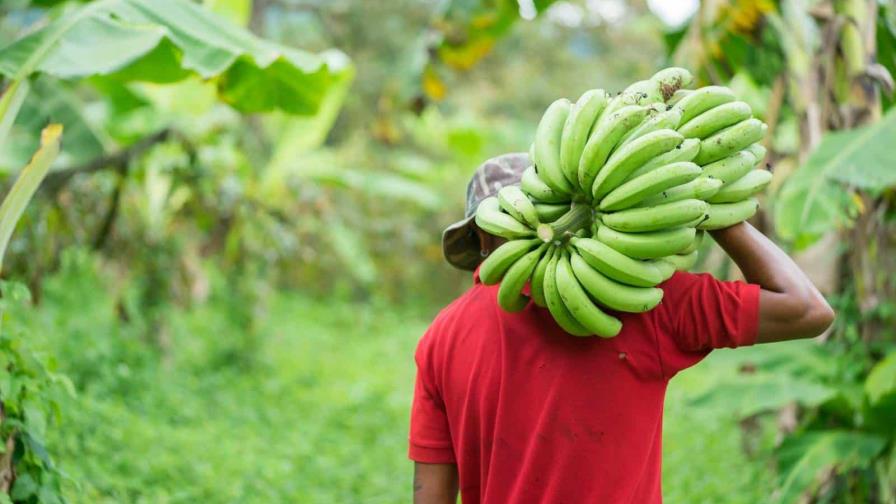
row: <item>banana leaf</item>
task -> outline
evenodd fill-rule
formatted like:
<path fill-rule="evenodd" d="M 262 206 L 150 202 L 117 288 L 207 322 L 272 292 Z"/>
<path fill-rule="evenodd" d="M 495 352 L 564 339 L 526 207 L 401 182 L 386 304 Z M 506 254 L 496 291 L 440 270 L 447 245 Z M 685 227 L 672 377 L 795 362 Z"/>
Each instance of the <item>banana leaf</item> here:
<path fill-rule="evenodd" d="M 2 263 L 8 243 L 16 225 L 30 200 L 47 173 L 51 164 L 59 153 L 63 126 L 56 124 L 51 124 L 44 129 L 41 135 L 41 147 L 35 154 L 31 161 L 21 172 L 12 188 L 5 198 L 0 206 L 0 271 L 2 271 Z"/>
<path fill-rule="evenodd" d="M 834 397 L 837 391 L 815 381 L 781 374 L 760 373 L 752 375 L 742 375 L 735 378 L 725 379 L 689 401 L 690 405 L 696 408 L 711 408 L 739 417 L 744 417 L 775 410 L 794 402 L 807 407 L 817 406 Z"/>
<path fill-rule="evenodd" d="M 856 188 L 872 192 L 876 192 L 896 186 L 896 171 L 891 168 L 892 143 L 896 136 L 896 111 L 891 109 L 880 122 L 868 127 L 828 133 L 803 166 L 794 173 L 783 186 L 775 203 L 775 219 L 777 231 L 782 238 L 793 241 L 798 249 L 810 245 L 825 233 L 837 227 L 848 225 L 854 213 L 860 209 L 850 196 L 848 188 Z"/>
<path fill-rule="evenodd" d="M 829 430 L 827 431 L 809 432 L 789 437 L 785 439 L 778 451 L 780 474 L 779 486 L 780 491 L 775 502 L 787 503 L 800 502 L 800 497 L 815 492 L 825 471 L 834 468 L 839 475 L 854 469 L 868 467 L 874 457 L 882 451 L 886 444 L 886 440 L 878 436 L 854 432 Z"/>
<path fill-rule="evenodd" d="M 69 85 L 54 79 L 42 77 L 33 80 L 31 90 L 23 104 L 10 136 L 11 141 L 0 145 L 0 173 L 8 173 L 18 171 L 24 165 L 39 146 L 39 139 L 34 133 L 40 131 L 46 124 L 57 123 L 65 125 L 66 140 L 56 164 L 75 165 L 85 163 L 101 155 L 111 148 L 112 142 L 101 127 L 88 119 L 85 109 L 86 104 Z"/>
<path fill-rule="evenodd" d="M 244 29 L 188 0 L 99 0 L 58 18 L 0 50 L 0 73 L 17 83 L 37 72 L 64 79 L 79 79 L 95 76 L 106 76 L 127 81 L 176 82 L 193 75 L 213 80 L 220 99 L 242 112 L 260 112 L 276 110 L 305 115 L 315 113 L 334 82 L 350 68 L 348 58 L 338 50 L 315 54 L 279 45 L 258 38 Z"/>

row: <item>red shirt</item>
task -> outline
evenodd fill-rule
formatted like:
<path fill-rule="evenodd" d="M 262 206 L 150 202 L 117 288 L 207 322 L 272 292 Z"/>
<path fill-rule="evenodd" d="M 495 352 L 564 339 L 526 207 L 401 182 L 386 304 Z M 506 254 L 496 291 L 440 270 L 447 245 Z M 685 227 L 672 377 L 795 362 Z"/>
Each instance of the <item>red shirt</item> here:
<path fill-rule="evenodd" d="M 422 463 L 457 463 L 463 504 L 480 503 L 661 503 L 662 407 L 668 380 L 678 372 L 697 363 L 715 348 L 754 344 L 757 332 L 759 287 L 750 283 L 718 281 L 708 274 L 677 273 L 662 285 L 664 300 L 655 310 L 642 314 L 614 313 L 624 322 L 620 335 L 611 339 L 573 337 L 559 329 L 547 310 L 530 303 L 520 314 L 501 311 L 496 300 L 497 286 L 484 286 L 474 273 L 474 286 L 439 313 L 419 343 L 415 357 L 418 369 L 411 417 L 409 458 Z"/>

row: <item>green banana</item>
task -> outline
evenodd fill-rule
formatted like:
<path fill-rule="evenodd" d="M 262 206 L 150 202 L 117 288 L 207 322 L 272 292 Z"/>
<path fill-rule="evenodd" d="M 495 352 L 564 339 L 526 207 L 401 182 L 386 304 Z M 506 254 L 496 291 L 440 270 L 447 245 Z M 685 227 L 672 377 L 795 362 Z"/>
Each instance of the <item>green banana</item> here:
<path fill-rule="evenodd" d="M 571 104 L 568 99 L 562 98 L 553 102 L 546 110 L 536 130 L 535 139 L 534 158 L 538 174 L 549 187 L 556 192 L 567 194 L 572 192 L 573 188 L 563 174 L 560 164 L 560 145 L 563 128 L 571 108 Z"/>
<path fill-rule="evenodd" d="M 573 251 L 570 261 L 573 273 L 580 284 L 596 301 L 610 309 L 633 313 L 642 313 L 656 307 L 663 298 L 663 290 L 652 287 L 636 287 L 617 282 L 605 276 L 592 267 L 578 254 Z"/>
<path fill-rule="evenodd" d="M 538 219 L 542 223 L 550 223 L 555 221 L 570 210 L 570 203 L 564 203 L 554 204 L 546 203 L 538 203 L 534 204 Z"/>
<path fill-rule="evenodd" d="M 632 258 L 593 238 L 574 238 L 570 241 L 577 251 L 588 264 L 611 279 L 630 285 L 640 287 L 652 287 L 663 281 L 660 271 L 650 263 Z"/>
<path fill-rule="evenodd" d="M 767 150 L 762 144 L 758 143 L 754 143 L 749 146 L 745 149 L 753 154 L 756 159 L 757 164 L 764 160 L 767 154 Z"/>
<path fill-rule="evenodd" d="M 666 110 L 664 103 L 649 105 L 649 111 L 655 111 L 651 116 L 647 118 L 639 125 L 624 135 L 618 143 L 622 146 L 633 140 L 651 132 L 666 129 L 677 130 L 681 116 L 681 111 L 673 109 Z M 652 113 L 648 111 L 648 116 Z"/>
<path fill-rule="evenodd" d="M 630 85 L 610 101 L 606 109 L 605 114 L 611 114 L 627 106 L 638 105 L 648 105 L 652 103 L 659 103 L 663 101 L 663 96 L 661 91 L 659 82 L 648 79 L 636 82 Z"/>
<path fill-rule="evenodd" d="M 475 216 L 475 223 L 481 229 L 491 234 L 509 239 L 521 238 L 534 235 L 534 231 L 510 215 L 503 213 L 500 209 L 500 204 L 497 197 L 492 196 L 483 200 L 477 208 Z"/>
<path fill-rule="evenodd" d="M 720 86 L 706 86 L 696 90 L 684 97 L 675 104 L 673 108 L 679 108 L 682 112 L 681 125 L 685 125 L 693 118 L 710 109 L 729 102 L 735 101 L 736 97 L 732 91 L 728 88 Z"/>
<path fill-rule="evenodd" d="M 693 75 L 686 69 L 678 67 L 670 67 L 659 71 L 652 76 L 650 80 L 657 82 L 664 101 L 668 101 L 680 90 L 690 85 L 693 81 Z"/>
<path fill-rule="evenodd" d="M 488 285 L 492 285 L 498 283 L 508 270 L 516 261 L 541 242 L 537 240 L 511 240 L 502 244 L 488 255 L 482 262 L 479 269 L 479 276 L 482 283 Z"/>
<path fill-rule="evenodd" d="M 708 212 L 708 218 L 702 223 L 697 226 L 699 229 L 710 230 L 722 229 L 746 220 L 753 216 L 756 212 L 758 208 L 758 202 L 754 197 L 749 199 L 734 203 L 710 204 Z"/>
<path fill-rule="evenodd" d="M 680 100 L 694 92 L 694 90 L 686 89 L 680 89 L 674 93 L 666 102 L 667 106 L 673 106 L 679 102 Z"/>
<path fill-rule="evenodd" d="M 706 214 L 708 206 L 706 202 L 695 199 L 687 199 L 645 208 L 634 208 L 603 215 L 602 219 L 604 225 L 618 231 L 636 233 L 654 231 L 680 226 Z"/>
<path fill-rule="evenodd" d="M 710 203 L 731 203 L 740 201 L 760 192 L 772 181 L 772 173 L 763 169 L 754 169 L 739 179 L 725 186 L 714 195 L 706 200 Z"/>
<path fill-rule="evenodd" d="M 691 227 L 681 227 L 646 233 L 627 233 L 614 230 L 607 226 L 601 226 L 596 235 L 598 240 L 618 251 L 630 257 L 638 259 L 653 259 L 675 254 L 688 247 L 694 238 L 696 230 Z"/>
<path fill-rule="evenodd" d="M 650 262 L 660 273 L 662 277 L 663 282 L 667 280 L 672 277 L 676 270 L 675 266 L 671 263 L 667 261 L 660 259 L 655 260 Z"/>
<path fill-rule="evenodd" d="M 694 180 L 702 173 L 702 169 L 697 165 L 691 162 L 679 162 L 664 166 L 624 183 L 605 196 L 599 203 L 599 209 L 606 211 L 612 211 L 628 208 L 649 197 L 666 190 Z"/>
<path fill-rule="evenodd" d="M 748 150 L 744 150 L 733 154 L 725 158 L 703 166 L 703 173 L 702 177 L 712 177 L 720 180 L 725 184 L 731 183 L 747 174 L 753 167 L 756 163 L 756 159 L 752 153 Z"/>
<path fill-rule="evenodd" d="M 720 105 L 705 112 L 694 118 L 686 124 L 678 128 L 679 133 L 686 138 L 696 138 L 703 139 L 720 130 L 738 123 L 752 117 L 752 109 L 747 103 L 740 101 L 735 101 Z"/>
<path fill-rule="evenodd" d="M 696 199 L 705 200 L 714 194 L 723 186 L 723 181 L 714 177 L 704 176 L 700 176 L 690 182 L 672 187 L 652 196 L 644 199 L 637 204 L 638 207 L 649 207 L 661 204 L 688 199 Z"/>
<path fill-rule="evenodd" d="M 647 113 L 647 108 L 638 106 L 624 107 L 613 113 L 605 111 L 588 140 L 582 153 L 579 164 L 579 186 L 584 189 L 586 193 L 591 193 L 588 189 L 592 187 L 592 183 L 622 136 L 641 122 Z"/>
<path fill-rule="evenodd" d="M 724 158 L 736 152 L 746 148 L 751 144 L 761 139 L 767 130 L 767 126 L 760 120 L 752 118 L 728 127 L 702 140 L 700 151 L 694 161 L 701 166 Z"/>
<path fill-rule="evenodd" d="M 671 128 L 652 132 L 640 137 L 621 147 L 612 154 L 594 180 L 591 188 L 594 199 L 599 200 L 622 183 L 631 173 L 642 166 L 651 159 L 678 147 L 683 142 L 683 137 Z"/>
<path fill-rule="evenodd" d="M 548 203 L 555 203 L 568 202 L 570 199 L 569 195 L 557 192 L 544 183 L 537 173 L 535 166 L 529 166 L 523 173 L 521 179 L 521 190 L 538 201 Z"/>
<path fill-rule="evenodd" d="M 506 311 L 511 312 L 517 312 L 523 310 L 528 303 L 529 297 L 522 294 L 523 288 L 532 275 L 548 244 L 543 244 L 537 248 L 526 253 L 512 264 L 506 272 L 500 284 L 497 296 L 499 305 Z"/>
<path fill-rule="evenodd" d="M 702 242 L 705 232 L 701 230 L 698 230 L 695 235 L 694 239 L 689 246 L 678 253 L 679 254 L 689 254 L 697 250 Z"/>
<path fill-rule="evenodd" d="M 699 152 L 700 146 L 700 139 L 685 139 L 678 147 L 658 156 L 657 156 L 630 174 L 626 180 L 626 182 L 662 166 L 677 162 L 691 161 L 696 157 Z"/>
<path fill-rule="evenodd" d="M 523 191 L 517 186 L 505 186 L 498 191 L 497 196 L 501 208 L 517 220 L 526 224 L 531 227 L 536 227 L 539 223 L 538 216 L 534 205 Z"/>
<path fill-rule="evenodd" d="M 530 292 L 533 302 L 537 305 L 543 307 L 547 306 L 544 293 L 544 279 L 547 268 L 556 250 L 555 245 L 549 244 L 547 251 L 542 256 L 539 260 L 532 274 L 530 285 Z"/>
<path fill-rule="evenodd" d="M 608 94 L 602 89 L 595 89 L 586 92 L 582 95 L 573 107 L 566 121 L 561 135 L 560 152 L 560 165 L 565 177 L 573 187 L 578 187 L 578 178 L 579 162 L 584 148 L 589 136 L 599 117 L 607 105 L 609 98 Z"/>
<path fill-rule="evenodd" d="M 556 280 L 561 300 L 566 309 L 578 323 L 592 334 L 605 338 L 615 337 L 621 330 L 622 324 L 618 319 L 605 313 L 593 303 L 575 275 L 569 258 L 566 252 L 556 265 Z M 573 253 L 573 260 L 578 256 Z"/>
<path fill-rule="evenodd" d="M 708 214 L 705 214 L 699 217 L 698 217 L 693 220 L 688 222 L 683 225 L 684 227 L 695 228 L 696 228 L 702 223 L 708 219 Z"/>
<path fill-rule="evenodd" d="M 661 259 L 661 261 L 667 262 L 673 266 L 675 270 L 682 271 L 686 271 L 692 268 L 696 263 L 698 256 L 698 251 L 695 250 L 689 253 L 685 253 L 668 256 Z"/>
<path fill-rule="evenodd" d="M 557 282 L 557 267 L 559 260 L 562 256 L 562 251 L 558 250 L 551 259 L 546 269 L 544 277 L 544 294 L 546 303 L 549 310 L 554 319 L 560 327 L 568 333 L 577 336 L 589 336 L 594 332 L 579 323 L 569 310 L 561 297 Z M 566 296 L 569 297 L 571 292 L 575 292 L 575 287 L 567 282 L 564 285 L 563 290 L 567 291 Z"/>

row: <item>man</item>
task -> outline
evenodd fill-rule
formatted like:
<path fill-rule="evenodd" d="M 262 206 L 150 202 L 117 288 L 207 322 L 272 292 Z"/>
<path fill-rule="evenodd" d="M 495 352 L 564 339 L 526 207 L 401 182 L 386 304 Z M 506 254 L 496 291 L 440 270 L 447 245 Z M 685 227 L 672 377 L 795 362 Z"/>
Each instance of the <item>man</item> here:
<path fill-rule="evenodd" d="M 573 337 L 558 327 L 547 310 L 531 303 L 520 313 L 506 313 L 496 303 L 497 286 L 484 286 L 474 274 L 472 287 L 439 314 L 418 345 L 416 359 L 418 370 L 411 419 L 409 457 L 415 461 L 414 502 L 420 504 L 455 503 L 459 489 L 463 503 L 661 503 L 661 438 L 663 399 L 669 378 L 700 361 L 713 349 L 818 336 L 832 324 L 834 312 L 808 278 L 784 252 L 746 222 L 710 234 L 741 269 L 748 282 L 722 282 L 706 274 L 677 273 L 660 286 L 665 292 L 662 304 L 643 314 L 614 313 L 624 323 L 620 335 L 610 339 Z M 529 161 L 526 154 L 509 154 L 488 161 L 477 169 L 467 189 L 466 219 L 447 228 L 442 238 L 447 261 L 460 268 L 472 270 L 504 240 L 479 230 L 471 219 L 479 202 L 508 184 L 517 184 Z"/>

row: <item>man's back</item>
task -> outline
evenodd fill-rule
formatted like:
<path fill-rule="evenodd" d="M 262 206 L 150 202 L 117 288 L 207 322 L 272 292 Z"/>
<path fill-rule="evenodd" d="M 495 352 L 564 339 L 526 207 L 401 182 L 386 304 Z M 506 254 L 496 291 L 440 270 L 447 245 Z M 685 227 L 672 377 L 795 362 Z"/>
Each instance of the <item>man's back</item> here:
<path fill-rule="evenodd" d="M 613 339 L 571 337 L 556 325 L 548 311 L 531 303 L 520 313 L 505 313 L 496 303 L 496 287 L 482 285 L 474 274 L 474 286 L 441 312 L 420 342 L 416 356 L 418 372 L 410 436 L 410 458 L 423 463 L 457 463 L 463 503 L 490 502 L 660 502 L 662 408 L 667 382 L 675 373 L 701 360 L 712 348 L 753 344 L 757 330 L 759 289 L 757 285 L 717 281 L 710 276 L 679 273 L 663 285 L 664 299 L 658 308 L 644 314 L 613 313 L 623 321 L 623 331 Z"/>

